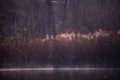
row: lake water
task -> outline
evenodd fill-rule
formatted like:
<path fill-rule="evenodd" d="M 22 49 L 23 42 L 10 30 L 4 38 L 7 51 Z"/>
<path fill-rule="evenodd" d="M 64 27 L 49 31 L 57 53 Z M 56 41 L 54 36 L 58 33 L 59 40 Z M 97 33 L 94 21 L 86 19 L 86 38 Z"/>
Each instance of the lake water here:
<path fill-rule="evenodd" d="M 67 71 L 62 70 L 58 71 L 54 70 L 48 71 L 39 71 L 35 70 L 37 71 L 0 71 L 0 80 L 120 80 L 120 71 L 118 70 L 85 70 L 73 71 L 75 70 L 69 71 L 71 70 Z"/>

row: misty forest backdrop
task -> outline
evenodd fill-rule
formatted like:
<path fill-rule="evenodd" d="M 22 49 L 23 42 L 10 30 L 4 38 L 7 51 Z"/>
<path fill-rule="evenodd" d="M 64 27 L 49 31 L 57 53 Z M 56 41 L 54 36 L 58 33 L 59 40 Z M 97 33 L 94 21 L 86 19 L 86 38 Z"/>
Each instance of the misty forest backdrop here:
<path fill-rule="evenodd" d="M 0 0 L 0 67 L 2 68 L 17 67 L 112 67 L 116 68 L 120 67 L 120 0 Z"/>

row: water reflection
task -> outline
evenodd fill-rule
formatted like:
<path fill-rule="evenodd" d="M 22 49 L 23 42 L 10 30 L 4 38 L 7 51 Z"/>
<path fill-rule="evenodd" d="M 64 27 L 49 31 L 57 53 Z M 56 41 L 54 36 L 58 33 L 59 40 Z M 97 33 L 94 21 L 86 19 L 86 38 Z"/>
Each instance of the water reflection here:
<path fill-rule="evenodd" d="M 1 80 L 120 80 L 119 74 L 120 72 L 119 70 L 96 70 L 86 71 L 82 70 L 78 71 L 58 71 L 52 70 L 54 71 L 16 71 L 4 72 L 0 72 L 1 76 Z"/>

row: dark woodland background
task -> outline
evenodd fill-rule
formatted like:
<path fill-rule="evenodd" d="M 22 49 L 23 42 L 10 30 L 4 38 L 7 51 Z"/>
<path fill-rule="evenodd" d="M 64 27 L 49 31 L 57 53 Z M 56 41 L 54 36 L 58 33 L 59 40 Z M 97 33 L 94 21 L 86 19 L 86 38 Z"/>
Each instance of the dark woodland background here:
<path fill-rule="evenodd" d="M 120 68 L 120 31 L 119 33 L 120 27 L 120 0 L 0 0 L 0 67 L 2 68 L 17 67 L 105 67 Z M 57 40 L 51 39 L 43 42 L 39 40 L 46 38 L 46 34 L 51 35 L 54 37 L 59 34 L 64 33 L 69 33 L 74 32 L 76 35 L 78 32 L 82 34 L 94 33 L 94 32 L 99 30 L 100 29 L 107 32 L 113 33 L 106 37 L 100 37 L 88 40 L 80 38 L 81 42 L 76 38 L 70 41 L 61 40 Z"/>

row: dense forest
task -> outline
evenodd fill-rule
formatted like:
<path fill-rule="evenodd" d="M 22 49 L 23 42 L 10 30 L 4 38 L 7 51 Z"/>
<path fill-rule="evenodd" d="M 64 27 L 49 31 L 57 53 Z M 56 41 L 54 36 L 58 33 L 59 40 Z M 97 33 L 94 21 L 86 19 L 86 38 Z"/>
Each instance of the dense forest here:
<path fill-rule="evenodd" d="M 120 4 L 120 0 L 0 0 L 0 66 L 1 68 L 8 67 L 113 67 L 115 68 L 120 67 L 120 61 L 119 63 L 120 57 Z"/>

